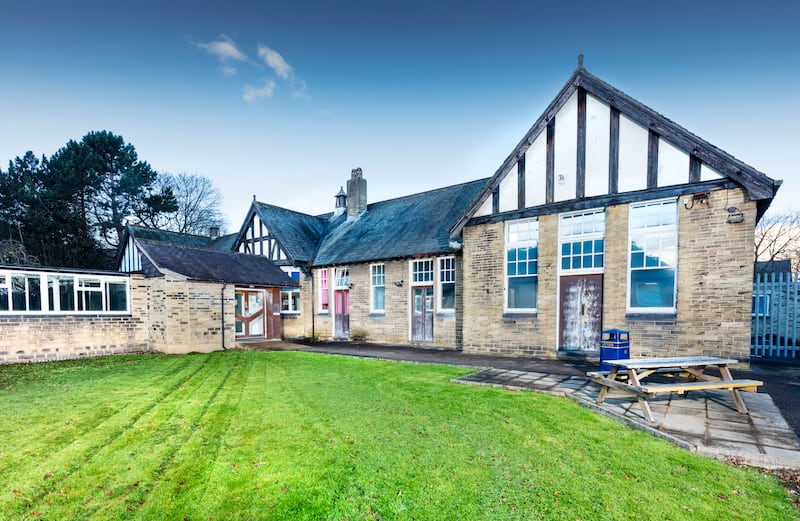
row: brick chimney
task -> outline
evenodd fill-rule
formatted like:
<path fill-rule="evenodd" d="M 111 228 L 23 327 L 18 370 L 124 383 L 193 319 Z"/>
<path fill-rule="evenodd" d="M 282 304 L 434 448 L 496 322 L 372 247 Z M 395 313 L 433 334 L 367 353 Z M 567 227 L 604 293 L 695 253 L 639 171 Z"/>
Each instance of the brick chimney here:
<path fill-rule="evenodd" d="M 351 177 L 347 183 L 347 213 L 348 219 L 356 217 L 367 209 L 367 182 L 362 175 L 363 173 L 361 168 L 356 168 L 351 171 Z"/>

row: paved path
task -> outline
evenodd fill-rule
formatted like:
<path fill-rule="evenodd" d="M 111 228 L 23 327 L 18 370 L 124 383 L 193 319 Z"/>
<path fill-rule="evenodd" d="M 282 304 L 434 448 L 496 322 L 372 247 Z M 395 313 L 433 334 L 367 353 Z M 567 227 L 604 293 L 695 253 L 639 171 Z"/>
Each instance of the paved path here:
<path fill-rule="evenodd" d="M 404 346 L 329 342 L 305 345 L 286 343 L 273 344 L 275 349 L 296 349 L 306 351 L 381 359 L 477 367 L 482 370 L 455 380 L 464 384 L 497 386 L 512 389 L 529 389 L 570 398 L 601 413 L 670 441 L 689 450 L 715 457 L 766 468 L 785 468 L 800 469 L 800 441 L 768 392 L 741 393 L 749 410 L 750 415 L 741 415 L 736 411 L 728 391 L 716 390 L 693 392 L 686 397 L 674 394 L 660 396 L 650 401 L 655 423 L 649 423 L 642 416 L 636 400 L 619 392 L 611 392 L 603 405 L 594 402 L 600 387 L 585 376 L 587 371 L 596 370 L 594 365 L 578 361 L 569 363 L 560 360 L 522 358 L 469 354 L 450 350 L 422 349 Z"/>

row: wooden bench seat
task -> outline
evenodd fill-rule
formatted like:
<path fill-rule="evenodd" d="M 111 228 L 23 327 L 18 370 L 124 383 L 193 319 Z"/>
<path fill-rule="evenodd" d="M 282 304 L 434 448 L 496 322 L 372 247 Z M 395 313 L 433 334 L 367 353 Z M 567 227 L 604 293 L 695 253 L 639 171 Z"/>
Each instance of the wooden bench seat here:
<path fill-rule="evenodd" d="M 737 380 L 714 381 L 703 381 L 681 382 L 659 384 L 655 383 L 651 384 L 645 384 L 638 387 L 643 394 L 652 395 L 675 392 L 681 394 L 690 391 L 698 390 L 717 389 L 733 390 L 735 389 L 750 392 L 756 392 L 758 386 L 764 385 L 762 381 L 746 379 L 735 379 Z"/>

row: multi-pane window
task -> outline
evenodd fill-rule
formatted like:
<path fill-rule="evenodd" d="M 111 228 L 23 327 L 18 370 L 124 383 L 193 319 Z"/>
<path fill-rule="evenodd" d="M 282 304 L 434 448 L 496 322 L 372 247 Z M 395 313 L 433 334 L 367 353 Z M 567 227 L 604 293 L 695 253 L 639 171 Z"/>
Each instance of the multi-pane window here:
<path fill-rule="evenodd" d="M 412 262 L 412 284 L 423 285 L 433 284 L 434 280 L 434 263 L 432 259 L 426 259 L 424 260 L 416 260 Z"/>
<path fill-rule="evenodd" d="M 329 308 L 329 298 L 328 275 L 328 269 L 321 269 L 319 272 L 319 286 L 320 296 L 319 294 L 320 310 L 322 312 L 328 312 Z"/>
<path fill-rule="evenodd" d="M 281 290 L 281 312 L 293 314 L 300 313 L 300 288 L 293 288 Z M 286 267 L 281 268 L 288 276 L 297 282 L 300 282 L 300 272 L 299 268 Z"/>
<path fill-rule="evenodd" d="M 0 273 L 0 313 L 102 313 L 127 312 L 129 308 L 129 285 L 127 277 L 38 272 L 7 272 Z"/>
<path fill-rule="evenodd" d="M 604 265 L 605 212 L 601 210 L 561 216 L 559 232 L 560 238 L 560 266 L 562 273 L 567 271 L 574 272 L 601 271 Z"/>
<path fill-rule="evenodd" d="M 439 298 L 440 296 L 439 307 L 440 311 L 455 312 L 455 257 L 444 257 L 439 259 Z"/>
<path fill-rule="evenodd" d="M 539 226 L 537 220 L 524 220 L 506 223 L 506 294 L 505 307 L 507 311 L 527 312 L 536 310 L 538 283 L 538 238 Z"/>
<path fill-rule="evenodd" d="M 385 312 L 385 268 L 384 264 L 376 264 L 370 266 L 370 310 L 373 312 Z"/>
<path fill-rule="evenodd" d="M 335 271 L 335 276 L 334 285 L 335 289 L 349 289 L 350 285 L 349 276 L 349 268 L 337 268 Z"/>
<path fill-rule="evenodd" d="M 629 310 L 647 312 L 675 312 L 678 225 L 677 220 L 677 204 L 675 200 L 670 200 L 637 205 L 632 205 L 630 210 L 629 251 Z"/>

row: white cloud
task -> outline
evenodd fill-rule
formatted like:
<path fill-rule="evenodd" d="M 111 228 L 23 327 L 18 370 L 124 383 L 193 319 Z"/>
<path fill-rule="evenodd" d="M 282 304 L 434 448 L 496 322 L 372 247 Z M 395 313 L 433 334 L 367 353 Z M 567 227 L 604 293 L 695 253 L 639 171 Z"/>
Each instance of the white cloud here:
<path fill-rule="evenodd" d="M 259 58 L 263 59 L 266 64 L 273 69 L 276 75 L 282 79 L 286 80 L 294 76 L 293 71 L 293 67 L 287 63 L 280 53 L 262 44 L 258 44 L 258 54 Z"/>
<path fill-rule="evenodd" d="M 227 75 L 231 76 L 236 74 L 236 68 L 231 64 L 234 62 L 244 62 L 248 61 L 247 56 L 241 51 L 233 40 L 227 36 L 223 34 L 219 40 L 203 43 L 195 44 L 198 48 L 207 52 L 216 58 L 221 64 L 223 72 Z"/>
<path fill-rule="evenodd" d="M 264 98 L 270 98 L 276 88 L 276 84 L 274 80 L 265 80 L 261 87 L 255 87 L 248 85 L 245 86 L 243 90 L 243 99 L 248 103 L 254 103 Z"/>

